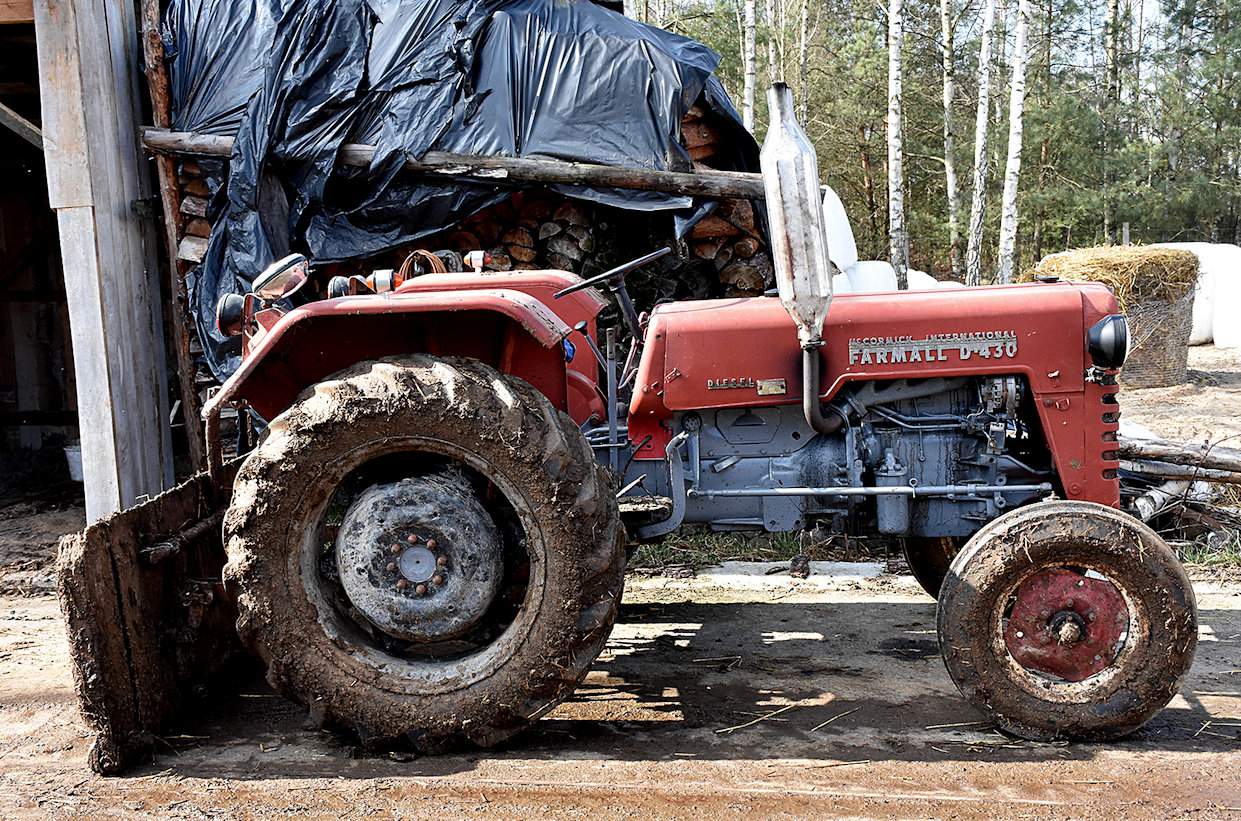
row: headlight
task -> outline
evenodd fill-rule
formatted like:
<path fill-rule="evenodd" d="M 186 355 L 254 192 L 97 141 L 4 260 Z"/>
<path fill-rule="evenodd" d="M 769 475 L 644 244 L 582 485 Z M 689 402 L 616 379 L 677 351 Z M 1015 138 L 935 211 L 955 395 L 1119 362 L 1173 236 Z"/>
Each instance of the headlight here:
<path fill-rule="evenodd" d="M 217 302 L 216 317 L 216 329 L 225 336 L 239 336 L 243 331 L 245 308 L 245 298 L 237 294 L 226 294 Z"/>
<path fill-rule="evenodd" d="M 1122 366 L 1128 353 L 1129 337 L 1127 322 L 1123 315 L 1109 315 L 1098 322 L 1089 329 L 1087 335 L 1088 351 L 1094 364 L 1105 369 L 1117 369 Z"/>

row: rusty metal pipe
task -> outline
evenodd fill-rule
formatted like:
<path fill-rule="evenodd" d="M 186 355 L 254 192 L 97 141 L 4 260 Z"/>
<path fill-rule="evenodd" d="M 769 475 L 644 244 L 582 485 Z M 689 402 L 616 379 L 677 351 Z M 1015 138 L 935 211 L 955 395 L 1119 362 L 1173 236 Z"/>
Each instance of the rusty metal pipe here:
<path fill-rule="evenodd" d="M 821 381 L 821 360 L 818 347 L 803 348 L 803 408 L 806 421 L 819 434 L 831 434 L 839 431 L 845 421 L 843 414 L 835 409 L 831 416 L 824 416 L 820 399 Z"/>

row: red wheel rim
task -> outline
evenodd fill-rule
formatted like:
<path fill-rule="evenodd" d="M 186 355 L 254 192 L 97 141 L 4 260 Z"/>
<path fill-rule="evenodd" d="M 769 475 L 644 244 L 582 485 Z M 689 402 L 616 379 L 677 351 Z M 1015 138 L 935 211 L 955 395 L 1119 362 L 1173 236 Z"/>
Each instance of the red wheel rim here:
<path fill-rule="evenodd" d="M 1095 578 L 1067 568 L 1055 568 L 1037 572 L 1024 580 L 1016 590 L 1003 632 L 1006 646 L 1013 659 L 1026 670 L 1069 682 L 1082 681 L 1105 670 L 1116 660 L 1129 626 L 1130 614 L 1124 599 L 1114 584 L 1103 578 Z"/>

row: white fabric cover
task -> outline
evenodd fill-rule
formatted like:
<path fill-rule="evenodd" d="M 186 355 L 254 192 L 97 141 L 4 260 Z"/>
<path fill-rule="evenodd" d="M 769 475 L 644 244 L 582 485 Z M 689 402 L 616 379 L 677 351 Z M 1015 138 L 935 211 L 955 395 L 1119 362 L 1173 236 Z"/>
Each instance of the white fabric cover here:
<path fill-rule="evenodd" d="M 825 186 L 823 206 L 829 257 L 838 269 L 843 272 L 853 267 L 859 260 L 856 242 L 845 209 L 838 195 L 829 187 Z"/>

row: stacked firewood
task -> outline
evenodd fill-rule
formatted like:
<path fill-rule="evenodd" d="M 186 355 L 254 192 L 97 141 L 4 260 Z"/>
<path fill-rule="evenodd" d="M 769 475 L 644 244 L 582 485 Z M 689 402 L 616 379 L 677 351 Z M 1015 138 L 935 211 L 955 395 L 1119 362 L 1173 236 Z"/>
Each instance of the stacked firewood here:
<path fill-rule="evenodd" d="M 205 254 L 212 227 L 207 218 L 207 213 L 211 192 L 199 163 L 187 160 L 178 163 L 177 180 L 180 193 L 180 214 L 177 256 L 180 261 L 195 264 L 201 262 Z"/>
<path fill-rule="evenodd" d="M 474 250 L 488 251 L 492 260 L 489 268 L 496 270 L 551 268 L 589 275 L 623 261 L 643 250 L 625 242 L 602 242 L 598 232 L 607 230 L 609 208 L 573 200 L 547 189 L 520 190 L 508 200 L 469 217 L 457 228 L 422 240 L 417 245 L 432 250 L 443 248 L 464 254 Z M 712 263 L 718 282 L 710 295 L 758 295 L 773 284 L 773 271 L 769 251 L 762 235 L 754 202 L 742 199 L 724 199 L 692 228 L 683 249 L 687 266 L 697 261 Z M 683 141 L 697 168 L 708 168 L 725 153 L 727 136 L 713 115 L 695 105 L 682 122 Z M 662 212 L 650 212 L 649 221 L 671 235 L 671 220 Z M 608 251 L 608 246 L 627 257 L 623 259 Z"/>
<path fill-rule="evenodd" d="M 518 191 L 509 199 L 470 217 L 456 229 L 432 238 L 422 244 L 428 247 L 438 241 L 446 248 L 464 253 L 474 250 L 486 250 L 491 258 L 490 269 L 504 271 L 519 269 L 550 268 L 579 272 L 595 250 L 593 208 L 541 189 Z"/>

